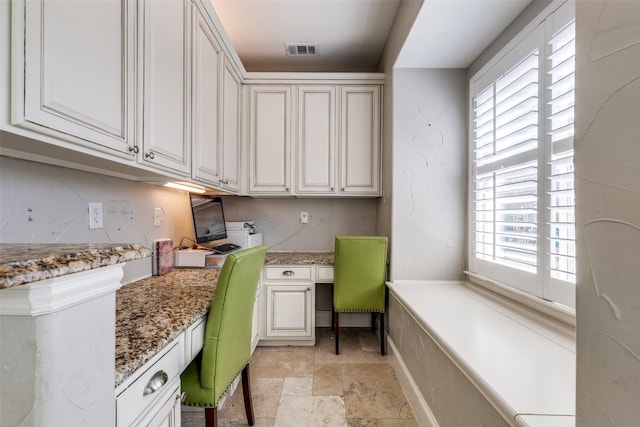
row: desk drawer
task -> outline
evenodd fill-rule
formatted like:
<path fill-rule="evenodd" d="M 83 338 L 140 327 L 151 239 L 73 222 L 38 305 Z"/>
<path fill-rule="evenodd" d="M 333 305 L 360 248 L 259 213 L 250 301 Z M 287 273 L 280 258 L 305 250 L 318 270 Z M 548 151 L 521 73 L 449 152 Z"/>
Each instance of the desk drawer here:
<path fill-rule="evenodd" d="M 265 267 L 266 280 L 311 280 L 312 274 L 312 267 L 309 266 L 305 267 Z"/>
<path fill-rule="evenodd" d="M 317 275 L 316 282 L 323 283 L 333 283 L 334 279 L 334 270 L 333 266 L 318 266 L 317 269 Z"/>
<path fill-rule="evenodd" d="M 182 340 L 180 340 L 158 360 L 148 366 L 146 364 L 138 371 L 142 371 L 137 379 L 125 390 L 116 398 L 116 426 L 129 426 L 152 405 L 153 405 L 175 378 L 179 377 L 180 371 L 180 359 Z"/>

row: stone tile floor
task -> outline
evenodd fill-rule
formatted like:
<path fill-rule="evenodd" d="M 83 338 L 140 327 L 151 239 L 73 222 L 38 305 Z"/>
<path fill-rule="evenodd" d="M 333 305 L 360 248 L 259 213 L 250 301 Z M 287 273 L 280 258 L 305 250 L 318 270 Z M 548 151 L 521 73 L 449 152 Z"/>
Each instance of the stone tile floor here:
<path fill-rule="evenodd" d="M 341 355 L 335 355 L 333 333 L 329 328 L 318 328 L 316 332 L 316 345 L 312 347 L 257 347 L 251 362 L 251 383 L 256 426 L 328 426 L 371 427 L 375 426 L 412 427 L 417 425 L 412 412 L 387 357 L 380 355 L 379 341 L 375 333 L 366 328 L 340 328 L 340 339 Z M 224 426 L 247 426 L 241 386 L 238 387 L 219 413 L 219 425 Z M 183 408 L 181 424 L 185 427 L 204 427 L 204 412 Z"/>

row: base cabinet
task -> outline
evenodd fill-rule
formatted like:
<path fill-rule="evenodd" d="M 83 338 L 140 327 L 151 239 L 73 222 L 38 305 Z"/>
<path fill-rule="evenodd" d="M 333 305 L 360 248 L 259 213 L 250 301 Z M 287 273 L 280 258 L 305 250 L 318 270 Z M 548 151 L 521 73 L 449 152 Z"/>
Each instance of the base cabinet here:
<path fill-rule="evenodd" d="M 260 345 L 315 345 L 315 289 L 314 276 L 315 272 L 312 266 L 279 266 L 265 266 L 263 273 L 263 281 L 264 325 Z"/>
<path fill-rule="evenodd" d="M 183 338 L 181 337 L 170 344 L 169 348 L 158 354 L 137 371 L 126 381 L 116 388 L 116 423 L 117 427 L 126 426 L 135 426 L 160 425 L 179 426 L 180 416 L 180 385 L 181 361 L 183 357 L 184 345 Z"/>
<path fill-rule="evenodd" d="M 267 284 L 266 289 L 267 293 L 266 298 L 267 309 L 266 336 L 273 338 L 311 338 L 314 336 L 313 329 L 313 297 L 314 283 L 284 283 L 282 284 Z"/>
<path fill-rule="evenodd" d="M 178 378 L 169 386 L 168 391 L 149 411 L 147 416 L 142 419 L 136 426 L 155 427 L 179 427 L 181 424 L 181 403 L 180 382 Z"/>

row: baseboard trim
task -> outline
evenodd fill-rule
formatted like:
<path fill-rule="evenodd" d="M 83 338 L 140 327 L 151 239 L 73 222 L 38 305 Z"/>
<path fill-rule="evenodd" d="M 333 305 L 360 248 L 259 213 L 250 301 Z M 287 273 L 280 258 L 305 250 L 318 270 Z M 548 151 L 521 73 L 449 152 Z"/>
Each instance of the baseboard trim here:
<path fill-rule="evenodd" d="M 424 399 L 412 377 L 407 367 L 397 349 L 392 339 L 387 334 L 387 354 L 394 371 L 411 407 L 418 425 L 426 427 L 439 427 L 437 420 L 427 403 Z"/>

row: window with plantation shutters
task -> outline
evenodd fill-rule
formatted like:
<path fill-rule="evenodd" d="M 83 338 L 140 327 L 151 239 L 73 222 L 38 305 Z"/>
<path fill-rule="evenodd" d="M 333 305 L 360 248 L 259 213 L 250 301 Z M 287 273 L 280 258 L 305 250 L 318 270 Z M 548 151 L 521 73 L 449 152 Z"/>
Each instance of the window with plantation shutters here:
<path fill-rule="evenodd" d="M 575 252 L 573 172 L 573 121 L 575 32 L 573 3 L 565 3 L 551 14 L 535 28 L 522 35 L 503 53 L 471 79 L 470 136 L 470 205 L 469 266 L 470 272 L 549 300 L 556 301 L 570 306 L 575 304 Z"/>

